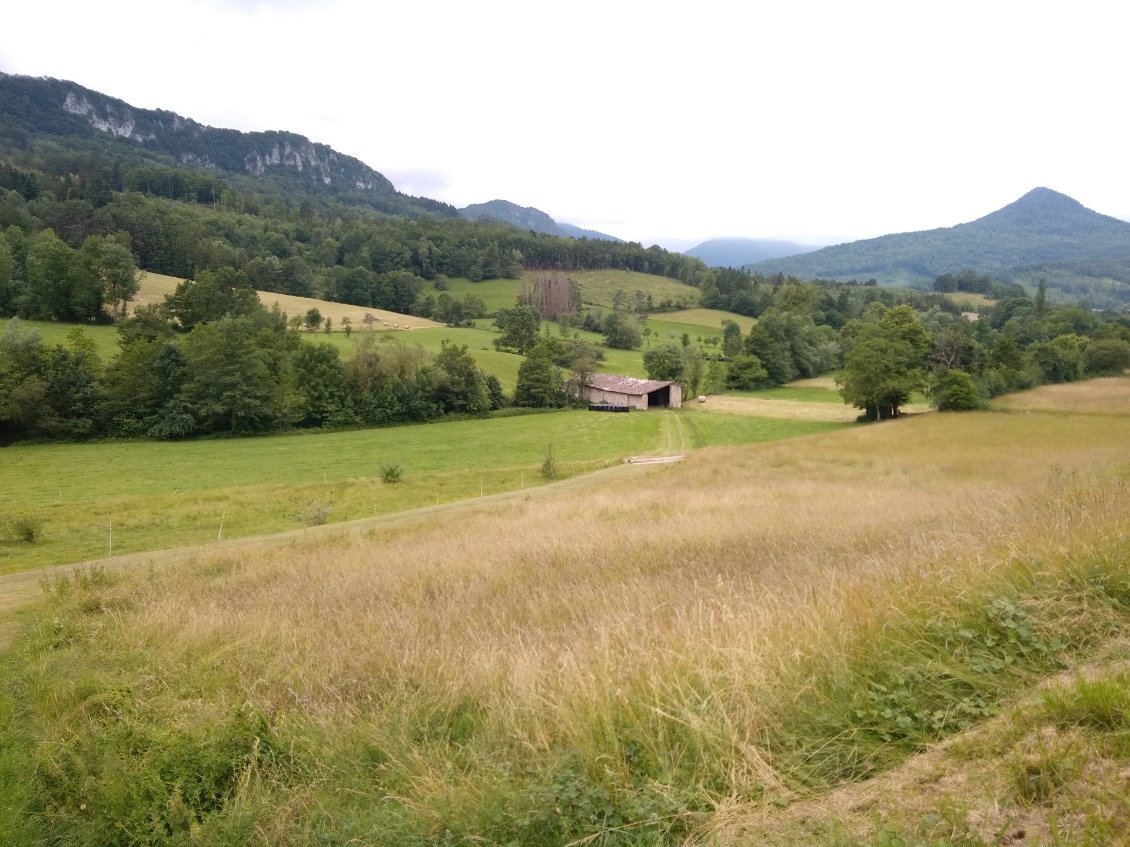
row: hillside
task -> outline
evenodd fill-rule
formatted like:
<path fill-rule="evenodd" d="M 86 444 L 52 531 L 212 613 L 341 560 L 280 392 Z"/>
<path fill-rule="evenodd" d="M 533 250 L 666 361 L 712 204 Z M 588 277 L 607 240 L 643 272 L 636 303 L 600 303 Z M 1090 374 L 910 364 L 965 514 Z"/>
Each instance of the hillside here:
<path fill-rule="evenodd" d="M 489 220 L 507 224 L 524 230 L 561 237 L 580 238 L 587 238 L 620 242 L 622 239 L 592 230 L 588 230 L 568 224 L 560 224 L 543 211 L 532 207 L 521 207 L 508 201 L 497 199 L 484 203 L 472 204 L 459 210 L 461 216 L 469 220 Z"/>
<path fill-rule="evenodd" d="M 434 303 L 414 301 L 424 285 L 444 278 L 517 279 L 524 269 L 595 270 L 612 268 L 670 277 L 692 285 L 706 268 L 700 261 L 658 248 L 597 237 L 597 233 L 575 230 L 581 237 L 566 236 L 546 214 L 501 201 L 483 205 L 477 220 L 468 220 L 450 206 L 399 194 L 387 179 L 363 163 L 293 133 L 247 133 L 208 127 L 168 111 L 140 109 L 69 82 L 0 75 L 0 190 L 3 194 L 6 249 L 0 249 L 0 313 L 35 318 L 71 319 L 67 296 L 48 306 L 28 304 L 28 278 L 22 259 L 26 235 L 60 240 L 59 251 L 78 250 L 89 238 L 119 240 L 142 270 L 192 280 L 205 271 L 253 289 L 432 317 Z M 18 258 L 9 273 L 8 253 Z"/>
<path fill-rule="evenodd" d="M 188 166 L 243 179 L 266 180 L 291 190 L 327 195 L 343 202 L 365 204 L 383 212 L 413 217 L 423 212 L 448 218 L 459 216 L 472 221 L 484 219 L 551 236 L 622 241 L 611 235 L 556 222 L 544 212 L 498 199 L 458 210 L 442 202 L 401 194 L 385 176 L 359 160 L 294 132 L 280 131 L 245 132 L 208 126 L 170 111 L 143 109 L 69 81 L 0 74 L 0 148 L 26 149 L 36 141 L 48 138 L 69 147 L 76 143 L 109 149 L 130 159 Z"/>
<path fill-rule="evenodd" d="M 710 267 L 738 268 L 761 261 L 793 256 L 810 252 L 819 248 L 788 241 L 741 238 L 718 238 L 711 239 L 685 251 L 685 255 L 701 259 Z"/>
<path fill-rule="evenodd" d="M 384 212 L 411 215 L 426 213 L 453 218 L 457 213 L 453 207 L 430 199 L 409 197 L 398 192 L 388 179 L 359 160 L 296 133 L 283 131 L 248 132 L 207 126 L 169 111 L 143 109 L 69 81 L 0 74 L 0 146 L 22 151 L 47 138 L 64 146 L 107 151 L 133 162 L 144 161 L 191 166 L 236 177 L 270 181 L 292 190 L 328 195 L 345 202 L 365 204 Z"/>
<path fill-rule="evenodd" d="M 1041 273 L 1073 266 L 1077 277 L 1105 289 L 1120 302 L 1130 301 L 1130 223 L 1089 210 L 1071 198 L 1046 188 L 1036 188 L 1006 207 L 971 222 L 927 231 L 895 234 L 825 248 L 804 255 L 761 261 L 752 265 L 753 270 L 766 274 L 782 273 L 805 278 L 864 281 L 872 277 L 885 284 L 928 287 L 937 276 L 970 268 L 1005 281 L 1033 282 Z M 1049 280 L 1049 291 L 1062 286 L 1069 274 L 1059 273 Z"/>
<path fill-rule="evenodd" d="M 1044 389 L 1018 401 L 1025 414 L 923 415 L 885 426 L 855 427 L 777 443 L 693 450 L 680 465 L 618 467 L 514 497 L 476 497 L 465 505 L 374 520 L 362 477 L 383 458 L 380 438 L 323 437 L 334 446 L 314 457 L 313 438 L 271 439 L 247 467 L 223 467 L 228 486 L 293 468 L 310 492 L 357 485 L 357 523 L 230 543 L 159 553 L 44 577 L 41 607 L 26 610 L 0 663 L 0 827 L 9 845 L 101 843 L 120 830 L 152 833 L 149 844 L 445 844 L 577 845 L 1114 844 L 1126 819 L 1127 675 L 1119 667 L 1128 622 L 1126 550 L 1130 492 L 1120 479 L 1130 430 L 1130 383 L 1124 378 Z M 480 468 L 515 472 L 498 439 L 467 439 L 476 421 L 448 432 L 443 460 L 406 441 L 401 452 L 478 483 Z M 572 415 L 571 421 L 617 428 L 660 420 L 672 449 L 689 443 L 693 426 L 723 416 L 707 406 L 653 417 Z M 164 505 L 208 504 L 207 492 L 183 491 L 150 460 L 147 478 Z M 94 468 L 99 455 L 131 444 L 70 446 L 52 473 Z M 129 504 L 110 500 L 91 525 L 128 529 Z M 44 505 L 81 494 L 67 482 L 61 494 L 41 470 L 34 482 Z M 534 437 L 518 461 L 532 470 L 544 443 Z M 590 441 L 561 429 L 570 458 Z M 203 527 L 218 526 L 226 513 L 214 501 Z M 203 442 L 190 446 L 216 455 L 223 442 Z M 226 490 L 233 520 L 242 497 Z M 116 477 L 133 480 L 134 455 Z M 66 501 L 49 507 L 69 520 Z"/>

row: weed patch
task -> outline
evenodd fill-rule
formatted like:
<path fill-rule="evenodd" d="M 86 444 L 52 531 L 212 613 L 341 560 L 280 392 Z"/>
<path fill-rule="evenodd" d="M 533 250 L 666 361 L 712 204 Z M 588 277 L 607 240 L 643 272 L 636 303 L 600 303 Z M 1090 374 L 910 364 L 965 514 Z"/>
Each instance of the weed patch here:
<path fill-rule="evenodd" d="M 1088 646 L 1127 616 L 1097 611 L 1110 608 L 1111 597 L 1100 589 L 1086 597 L 1074 592 L 1062 595 L 1062 582 L 1053 578 L 1029 582 L 1027 573 L 1016 581 L 1028 591 L 1007 596 L 992 592 L 943 612 L 928 606 L 900 615 L 896 623 L 885 622 L 881 638 L 866 632 L 849 651 L 853 657 L 841 673 L 810 667 L 811 691 L 804 701 L 778 706 L 763 739 L 797 790 L 824 789 L 841 782 L 867 778 L 926 748 L 930 744 L 997 714 L 1002 700 L 1084 654 Z M 1091 580 L 1094 587 L 1112 584 L 1107 580 Z"/>

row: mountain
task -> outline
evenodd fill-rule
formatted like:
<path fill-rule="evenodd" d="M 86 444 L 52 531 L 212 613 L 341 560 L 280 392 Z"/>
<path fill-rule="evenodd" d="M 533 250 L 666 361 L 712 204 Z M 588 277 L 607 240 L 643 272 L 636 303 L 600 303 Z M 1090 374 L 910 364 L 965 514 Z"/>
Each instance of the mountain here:
<path fill-rule="evenodd" d="M 546 213 L 533 207 L 521 207 L 507 200 L 496 199 L 485 203 L 472 204 L 459 210 L 462 217 L 472 221 L 485 219 L 507 224 L 524 230 L 561 237 L 584 238 L 622 242 L 622 239 L 602 233 L 577 227 L 570 224 L 560 224 Z"/>
<path fill-rule="evenodd" d="M 739 268 L 759 261 L 786 257 L 813 251 L 816 247 L 793 242 L 763 239 L 735 238 L 717 238 L 711 239 L 685 251 L 685 255 L 701 259 L 709 266 Z"/>
<path fill-rule="evenodd" d="M 565 235 L 554 219 L 544 212 L 532 207 L 521 207 L 506 200 L 496 199 L 485 203 L 472 204 L 459 210 L 461 216 L 469 220 L 487 219 L 503 223 L 525 230 L 556 236 Z"/>
<path fill-rule="evenodd" d="M 143 109 L 69 81 L 12 75 L 0 72 L 0 151 L 27 150 L 46 141 L 72 151 L 77 147 L 92 153 L 110 152 L 135 166 L 142 163 L 189 166 L 239 181 L 239 185 L 268 182 L 283 188 L 329 196 L 346 203 L 368 205 L 382 212 L 413 217 L 425 212 L 445 218 L 488 219 L 526 230 L 555 236 L 624 242 L 614 236 L 558 222 L 542 211 L 499 199 L 458 210 L 446 203 L 399 193 L 388 179 L 359 160 L 290 131 L 245 132 L 211 127 L 169 111 Z"/>
<path fill-rule="evenodd" d="M 1130 223 L 1089 210 L 1074 199 L 1047 188 L 1036 188 L 1006 207 L 971 222 L 927 231 L 896 234 L 824 248 L 804 255 L 760 261 L 750 267 L 764 274 L 782 273 L 799 277 L 844 280 L 873 278 L 882 283 L 928 287 L 937 276 L 970 268 L 999 280 L 1033 283 L 1037 278 L 1047 278 L 1050 290 L 1055 286 L 1077 296 L 1096 296 L 1091 291 L 1113 290 L 1124 303 L 1130 293 Z"/>
<path fill-rule="evenodd" d="M 248 132 L 210 127 L 169 111 L 143 109 L 68 81 L 11 75 L 0 72 L 0 148 L 24 150 L 45 140 L 98 153 L 109 150 L 135 164 L 144 163 L 190 165 L 238 179 L 272 182 L 283 187 L 326 195 L 348 203 L 370 205 L 380 211 L 411 216 L 426 212 L 444 217 L 456 217 L 456 210 L 446 203 L 400 194 L 388 179 L 359 160 L 296 133 L 283 131 Z"/>
<path fill-rule="evenodd" d="M 558 226 L 566 236 L 574 238 L 586 238 L 594 240 L 615 241 L 613 242 L 625 243 L 623 239 L 598 231 L 586 229 L 567 223 L 558 223 Z"/>

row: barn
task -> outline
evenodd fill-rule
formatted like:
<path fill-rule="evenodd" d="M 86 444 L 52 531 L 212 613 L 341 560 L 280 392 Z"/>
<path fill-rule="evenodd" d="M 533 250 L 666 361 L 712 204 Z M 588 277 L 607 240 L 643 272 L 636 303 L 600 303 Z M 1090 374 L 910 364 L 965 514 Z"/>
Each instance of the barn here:
<path fill-rule="evenodd" d="M 584 390 L 584 398 L 590 406 L 621 407 L 643 410 L 651 408 L 680 408 L 682 401 L 682 387 L 677 382 L 658 380 L 643 380 L 624 376 L 593 374 L 587 378 Z"/>

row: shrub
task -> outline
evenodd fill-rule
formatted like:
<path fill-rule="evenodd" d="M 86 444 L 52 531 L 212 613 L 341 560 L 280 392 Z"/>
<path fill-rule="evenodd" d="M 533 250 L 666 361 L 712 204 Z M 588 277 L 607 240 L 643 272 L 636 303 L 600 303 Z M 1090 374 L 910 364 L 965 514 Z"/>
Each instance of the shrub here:
<path fill-rule="evenodd" d="M 938 375 L 935 386 L 934 397 L 934 404 L 939 411 L 968 411 L 983 408 L 984 404 L 977 386 L 972 377 L 967 372 L 956 370 L 945 370 Z"/>
<path fill-rule="evenodd" d="M 1089 375 L 1115 375 L 1120 374 L 1130 367 L 1130 343 L 1117 339 L 1105 339 L 1090 342 L 1083 352 L 1083 364 L 1085 373 Z"/>
<path fill-rule="evenodd" d="M 543 460 L 540 471 L 543 478 L 553 481 L 557 479 L 557 462 L 552 451 L 552 445 L 550 445 Z"/>
<path fill-rule="evenodd" d="M 332 509 L 332 505 L 323 504 L 320 500 L 311 501 L 306 507 L 295 514 L 297 520 L 306 526 L 317 526 L 325 524 Z"/>
<path fill-rule="evenodd" d="M 42 532 L 43 520 L 38 514 L 25 510 L 15 510 L 7 516 L 5 529 L 7 537 L 16 542 L 29 544 L 35 542 Z"/>
<path fill-rule="evenodd" d="M 386 483 L 392 484 L 399 483 L 403 478 L 403 469 L 401 465 L 394 463 L 390 464 L 382 465 L 380 469 L 380 475 L 382 480 Z"/>

